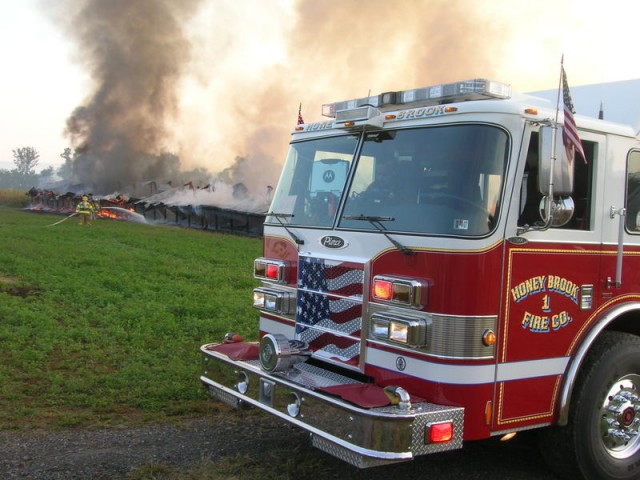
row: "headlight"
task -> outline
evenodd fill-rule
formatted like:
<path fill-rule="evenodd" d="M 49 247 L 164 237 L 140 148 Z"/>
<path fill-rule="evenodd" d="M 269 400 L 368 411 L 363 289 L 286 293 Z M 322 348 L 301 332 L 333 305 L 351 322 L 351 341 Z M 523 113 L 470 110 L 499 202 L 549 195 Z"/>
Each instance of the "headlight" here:
<path fill-rule="evenodd" d="M 286 315 L 291 314 L 295 312 L 295 297 L 291 292 L 275 290 L 264 288 L 255 288 L 253 294 L 253 306 L 256 308 Z"/>
<path fill-rule="evenodd" d="M 408 343 L 410 326 L 408 323 L 396 321 L 391 321 L 389 327 L 389 339 L 397 342 L 404 343 Z"/>
<path fill-rule="evenodd" d="M 371 335 L 375 338 L 380 338 L 385 339 L 389 338 L 389 321 L 388 319 L 373 315 L 371 322 Z"/>
<path fill-rule="evenodd" d="M 264 308 L 265 302 L 265 295 L 264 291 L 254 290 L 253 295 L 253 306 L 260 309 Z"/>
<path fill-rule="evenodd" d="M 412 318 L 395 316 L 375 313 L 371 318 L 370 328 L 371 335 L 374 339 L 385 340 L 410 346 L 417 347 L 426 345 L 427 321 L 423 318 Z"/>

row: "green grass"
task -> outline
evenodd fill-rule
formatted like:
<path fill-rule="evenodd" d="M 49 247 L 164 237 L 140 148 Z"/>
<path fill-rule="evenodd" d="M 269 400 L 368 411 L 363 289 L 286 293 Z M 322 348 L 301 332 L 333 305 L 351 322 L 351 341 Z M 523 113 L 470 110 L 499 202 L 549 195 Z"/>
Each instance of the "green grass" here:
<path fill-rule="evenodd" d="M 90 227 L 79 226 L 76 217 L 49 227 L 64 217 L 36 213 L 0 206 L 0 429 L 91 426 L 170 420 L 174 416 L 199 415 L 211 409 L 211 403 L 198 380 L 201 359 L 198 349 L 201 344 L 221 339 L 226 330 L 235 330 L 247 339 L 257 339 L 256 312 L 251 306 L 251 292 L 256 283 L 252 276 L 252 261 L 262 253 L 260 240 L 192 230 L 97 219 Z"/>
<path fill-rule="evenodd" d="M 230 328 L 248 339 L 257 339 L 257 313 L 251 306 L 251 291 L 257 284 L 251 275 L 253 259 L 261 255 L 261 240 L 170 227 L 145 225 L 100 219 L 83 228 L 75 217 L 50 227 L 65 217 L 31 212 L 0 206 L 0 429 L 53 429 L 92 428 L 169 421 L 219 412 L 227 414 L 228 408 L 210 399 L 198 379 L 201 372 L 200 344 L 220 339 Z M 268 452 L 228 456 L 214 463 L 206 459 L 187 469 L 156 463 L 140 466 L 127 476 L 133 480 L 249 479 L 272 480 L 287 478 L 336 477 L 336 462 L 305 445 L 276 446 Z"/>

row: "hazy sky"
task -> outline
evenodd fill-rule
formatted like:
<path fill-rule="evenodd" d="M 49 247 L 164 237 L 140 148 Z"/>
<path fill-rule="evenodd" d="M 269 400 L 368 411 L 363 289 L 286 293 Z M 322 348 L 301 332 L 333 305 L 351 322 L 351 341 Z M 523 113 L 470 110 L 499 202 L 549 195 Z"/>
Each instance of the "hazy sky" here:
<path fill-rule="evenodd" d="M 191 165 L 219 169 L 233 162 L 234 155 L 251 157 L 257 149 L 267 156 L 282 157 L 301 102 L 305 121 L 320 120 L 320 104 L 387 91 L 477 77 L 487 77 L 510 83 L 515 90 L 523 92 L 556 88 L 561 54 L 572 86 L 639 78 L 637 20 L 640 16 L 639 0 L 611 0 L 606 2 L 590 0 L 487 0 L 482 2 L 457 0 L 203 0 L 194 18 L 184 21 L 192 56 L 181 79 L 168 147 Z M 4 66 L 0 81 L 0 168 L 12 168 L 12 149 L 32 145 L 41 153 L 40 167 L 61 164 L 60 154 L 71 142 L 62 132 L 71 113 L 94 95 L 96 80 L 88 59 L 80 56 L 79 37 L 71 35 L 75 16 L 87 0 L 65 0 L 65 10 L 52 11 L 50 0 L 0 0 L 0 55 Z"/>

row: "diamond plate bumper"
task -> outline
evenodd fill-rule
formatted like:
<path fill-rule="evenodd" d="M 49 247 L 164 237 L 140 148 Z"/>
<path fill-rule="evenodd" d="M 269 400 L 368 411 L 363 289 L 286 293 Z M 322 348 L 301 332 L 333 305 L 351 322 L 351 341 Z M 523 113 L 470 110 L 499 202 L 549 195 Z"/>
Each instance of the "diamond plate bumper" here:
<path fill-rule="evenodd" d="M 324 393 L 316 388 L 349 383 L 360 383 L 352 379 L 305 363 L 298 364 L 285 373 L 269 374 L 261 369 L 258 360 L 242 361 L 231 359 L 223 353 L 207 350 L 208 344 L 200 348 L 204 356 L 204 373 L 200 379 L 210 394 L 215 398 L 234 407 L 252 406 L 260 408 L 310 432 L 314 446 L 359 468 L 364 468 L 413 459 L 417 456 L 461 448 L 463 435 L 464 409 L 427 403 L 414 403 L 410 410 L 402 410 L 396 406 L 366 409 Z M 425 431 L 429 425 L 448 421 L 454 422 L 453 439 L 445 443 L 428 443 L 425 439 Z"/>

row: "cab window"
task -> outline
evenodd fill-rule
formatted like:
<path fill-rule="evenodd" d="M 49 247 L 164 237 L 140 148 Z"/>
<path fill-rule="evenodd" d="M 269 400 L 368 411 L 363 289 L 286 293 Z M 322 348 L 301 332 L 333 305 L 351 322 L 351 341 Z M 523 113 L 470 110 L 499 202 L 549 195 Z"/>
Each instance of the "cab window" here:
<path fill-rule="evenodd" d="M 594 161 L 597 143 L 582 140 L 586 161 L 577 153 L 572 163 L 574 171 L 574 190 L 571 196 L 575 208 L 573 216 L 564 226 L 555 228 L 586 230 L 591 230 L 592 221 L 592 184 L 594 165 Z M 527 151 L 525 166 L 521 184 L 519 217 L 518 226 L 523 227 L 527 225 L 533 227 L 544 225 L 541 212 L 543 195 L 539 192 L 538 183 L 538 163 L 539 159 L 538 144 L 539 137 L 537 132 L 532 132 Z"/>
<path fill-rule="evenodd" d="M 627 159 L 627 167 L 626 204 L 626 228 L 629 233 L 640 234 L 640 151 L 631 151 Z"/>

